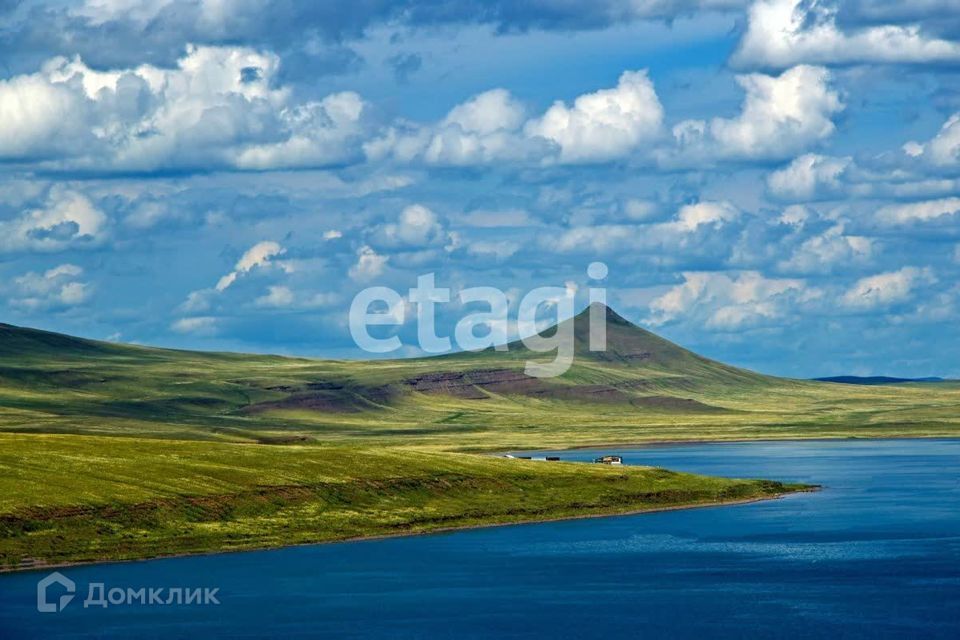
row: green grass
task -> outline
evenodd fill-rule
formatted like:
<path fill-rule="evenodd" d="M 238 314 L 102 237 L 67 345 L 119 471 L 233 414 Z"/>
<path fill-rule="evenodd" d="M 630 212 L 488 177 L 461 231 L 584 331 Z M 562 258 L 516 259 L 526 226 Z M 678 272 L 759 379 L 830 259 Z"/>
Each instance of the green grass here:
<path fill-rule="evenodd" d="M 760 480 L 710 478 L 660 469 L 514 460 L 476 455 L 412 450 L 398 447 L 383 449 L 315 446 L 273 446 L 78 436 L 0 434 L 0 566 L 12 568 L 42 564 L 143 558 L 173 554 L 248 549 L 381 535 L 427 532 L 439 529 L 613 513 L 771 497 L 803 487 Z"/>
<path fill-rule="evenodd" d="M 137 558 L 177 553 L 254 548 L 483 524 L 538 520 L 765 497 L 798 488 L 757 480 L 726 480 L 642 468 L 614 469 L 593 465 L 506 460 L 476 453 L 522 449 L 553 449 L 602 444 L 665 441 L 847 437 L 901 437 L 956 436 L 960 430 L 960 384 L 951 383 L 880 386 L 854 386 L 772 378 L 708 360 L 650 334 L 612 314 L 608 316 L 608 351 L 597 355 L 586 350 L 584 315 L 573 321 L 577 343 L 575 366 L 563 377 L 547 380 L 526 379 L 520 372 L 530 354 L 512 344 L 511 350 L 408 360 L 353 362 L 178 351 L 108 344 L 0 325 L 0 565 L 15 567 L 31 559 L 46 563 Z"/>
<path fill-rule="evenodd" d="M 0 327 L 0 432 L 59 433 L 258 443 L 301 442 L 371 446 L 429 446 L 447 450 L 493 450 L 672 440 L 837 437 L 951 436 L 960 428 L 960 385 L 953 383 L 876 386 L 842 385 L 767 377 L 706 360 L 615 318 L 608 333 L 610 352 L 601 358 L 579 347 L 574 367 L 563 377 L 528 384 L 482 384 L 489 371 L 518 376 L 529 353 L 519 350 L 392 361 L 324 361 L 266 356 L 188 352 L 98 343 L 37 331 Z M 450 394 L 441 389 L 419 389 L 411 380 L 447 372 L 468 375 L 467 394 Z M 691 401 L 710 410 L 684 410 L 682 404 L 664 404 L 664 400 Z"/>

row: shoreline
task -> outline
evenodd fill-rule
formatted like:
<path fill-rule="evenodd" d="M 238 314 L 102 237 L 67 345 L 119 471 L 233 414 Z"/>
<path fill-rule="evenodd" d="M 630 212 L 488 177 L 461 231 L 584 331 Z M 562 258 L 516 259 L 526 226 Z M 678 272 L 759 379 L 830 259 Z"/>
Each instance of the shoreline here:
<path fill-rule="evenodd" d="M 451 450 L 455 452 L 493 455 L 538 453 L 551 452 L 597 450 L 611 448 L 620 448 L 639 449 L 666 446 L 695 445 L 713 445 L 750 443 L 821 442 L 856 441 L 870 442 L 914 440 L 937 440 L 960 441 L 960 434 L 952 435 L 859 436 L 853 435 L 798 437 L 797 436 L 748 438 L 710 439 L 660 439 L 637 442 L 616 442 L 530 449 L 504 449 L 477 451 L 471 450 Z"/>
<path fill-rule="evenodd" d="M 440 534 L 496 527 L 528 525 L 573 520 L 636 515 L 690 509 L 729 506 L 779 499 L 792 495 L 820 491 L 823 487 L 812 484 L 809 488 L 757 497 L 721 502 L 706 502 L 603 513 L 592 513 L 535 519 L 448 526 L 419 531 L 407 531 L 287 544 L 165 554 L 137 558 L 24 565 L 0 567 L 0 575 L 50 571 L 62 568 L 138 562 L 188 557 L 275 550 L 305 546 L 369 541 L 393 538 Z M 620 448 L 637 449 L 684 445 L 804 442 L 818 441 L 823 442 L 860 441 L 869 442 L 915 440 L 940 440 L 953 441 L 960 440 L 957 436 L 941 435 L 869 436 L 840 435 L 834 436 L 799 437 L 793 436 L 781 437 L 710 439 L 659 439 L 640 442 L 587 444 L 539 449 L 516 449 L 476 451 L 448 450 L 452 453 L 467 453 L 498 456 L 509 453 L 580 451 Z"/>
<path fill-rule="evenodd" d="M 56 563 L 11 567 L 0 567 L 0 579 L 5 575 L 45 572 L 72 567 L 84 567 L 145 562 L 161 560 L 265 551 L 275 551 L 283 549 L 322 545 L 362 542 L 408 537 L 416 537 L 511 526 L 520 526 L 579 520 L 637 515 L 703 508 L 736 506 L 782 499 L 789 496 L 807 493 L 815 493 L 823 488 L 819 485 L 810 485 L 808 488 L 762 496 L 719 502 L 705 502 L 602 513 L 593 513 L 507 522 L 495 522 L 443 527 L 422 531 L 415 531 L 379 534 L 283 545 L 166 554 L 132 559 L 102 560 Z"/>

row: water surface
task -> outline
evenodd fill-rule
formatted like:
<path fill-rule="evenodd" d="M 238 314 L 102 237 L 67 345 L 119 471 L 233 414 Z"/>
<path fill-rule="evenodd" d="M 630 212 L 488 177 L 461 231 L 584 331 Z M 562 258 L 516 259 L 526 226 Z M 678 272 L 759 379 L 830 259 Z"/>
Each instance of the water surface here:
<path fill-rule="evenodd" d="M 67 568 L 61 572 L 78 583 L 78 596 L 61 613 L 36 612 L 36 583 L 46 572 L 0 576 L 0 638 L 79 637 L 328 637 L 332 638 L 617 637 L 774 637 L 791 638 L 960 637 L 960 440 L 902 440 L 712 444 L 603 450 L 623 455 L 626 464 L 651 464 L 684 471 L 818 483 L 824 491 L 753 504 L 484 529 L 425 536 L 121 564 Z M 95 581 L 110 587 L 219 587 L 220 606 L 126 606 L 83 608 L 87 585 Z M 597 452 L 560 453 L 564 459 L 591 460 Z"/>

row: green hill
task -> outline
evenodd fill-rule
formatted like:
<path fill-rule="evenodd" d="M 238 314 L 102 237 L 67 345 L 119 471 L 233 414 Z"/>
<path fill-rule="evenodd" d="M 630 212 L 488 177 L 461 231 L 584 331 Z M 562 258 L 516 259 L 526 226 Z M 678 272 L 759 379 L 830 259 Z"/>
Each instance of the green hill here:
<path fill-rule="evenodd" d="M 94 341 L 0 324 L 0 431 L 72 433 L 264 442 L 365 440 L 384 443 L 402 435 L 404 443 L 476 448 L 668 439 L 861 435 L 908 435 L 920 431 L 936 434 L 952 433 L 956 423 L 957 384 L 945 383 L 911 387 L 860 387 L 770 377 L 704 358 L 633 324 L 605 307 L 606 351 L 589 350 L 590 309 L 569 320 L 575 338 L 574 363 L 568 372 L 554 379 L 525 376 L 524 362 L 554 356 L 534 353 L 516 341 L 508 349 L 399 360 L 341 361 L 159 349 Z"/>
<path fill-rule="evenodd" d="M 773 378 L 703 358 L 628 322 L 611 310 L 601 309 L 607 331 L 607 351 L 589 351 L 590 312 L 569 320 L 576 341 L 574 365 L 561 377 L 542 379 L 523 374 L 526 359 L 543 357 L 514 342 L 509 349 L 401 360 L 339 361 L 170 350 L 99 342 L 0 324 L 0 568 L 270 546 L 496 523 L 538 520 L 774 497 L 803 487 L 767 481 L 709 478 L 659 469 L 516 460 L 469 453 L 660 441 L 832 437 L 955 436 L 960 430 L 960 385 L 952 383 L 888 386 L 859 386 Z"/>

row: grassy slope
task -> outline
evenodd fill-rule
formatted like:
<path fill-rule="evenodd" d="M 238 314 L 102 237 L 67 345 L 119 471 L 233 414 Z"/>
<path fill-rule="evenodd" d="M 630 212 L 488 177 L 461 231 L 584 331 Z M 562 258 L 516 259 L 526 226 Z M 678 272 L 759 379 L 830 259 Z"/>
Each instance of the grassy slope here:
<path fill-rule="evenodd" d="M 0 438 L 0 567 L 32 566 L 34 559 L 46 564 L 113 559 L 129 559 L 181 553 L 258 548 L 368 536 L 421 532 L 446 528 L 625 512 L 770 497 L 803 487 L 767 481 L 711 478 L 652 468 L 538 462 L 404 449 L 306 446 L 274 446 L 81 436 L 4 434 Z"/>
<path fill-rule="evenodd" d="M 452 452 L 668 440 L 848 436 L 957 435 L 960 386 L 950 383 L 873 388 L 770 378 L 707 360 L 633 326 L 613 314 L 608 317 L 608 353 L 588 353 L 582 316 L 575 323 L 577 361 L 567 376 L 544 383 L 467 384 L 471 397 L 411 385 L 410 380 L 451 372 L 481 381 L 489 371 L 518 373 L 529 354 L 520 349 L 402 361 L 344 362 L 175 351 L 107 344 L 0 325 L 0 565 L 35 558 L 56 562 L 265 546 L 485 523 L 530 520 L 763 496 L 786 488 L 757 481 L 730 481 L 651 470 L 505 460 Z"/>
<path fill-rule="evenodd" d="M 482 400 L 432 391 L 418 392 L 402 381 L 445 371 L 520 370 L 529 354 L 515 348 L 506 353 L 461 354 L 438 358 L 370 362 L 323 361 L 262 356 L 186 352 L 104 344 L 27 330 L 0 329 L 0 432 L 65 433 L 246 442 L 306 441 L 329 444 L 431 446 L 446 449 L 484 450 L 660 440 L 802 437 L 954 435 L 960 425 L 960 384 L 947 383 L 868 387 L 770 378 L 706 360 L 633 327 L 614 324 L 608 332 L 612 355 L 604 361 L 580 349 L 570 373 L 544 384 L 542 393 L 512 393 L 510 385 L 477 389 Z M 682 407 L 645 400 L 690 399 L 722 411 L 686 411 Z M 620 395 L 591 397 L 567 393 L 588 388 L 610 388 Z M 632 361 L 622 356 L 633 352 L 646 356 Z M 306 404 L 289 403 L 290 398 L 307 398 Z"/>

